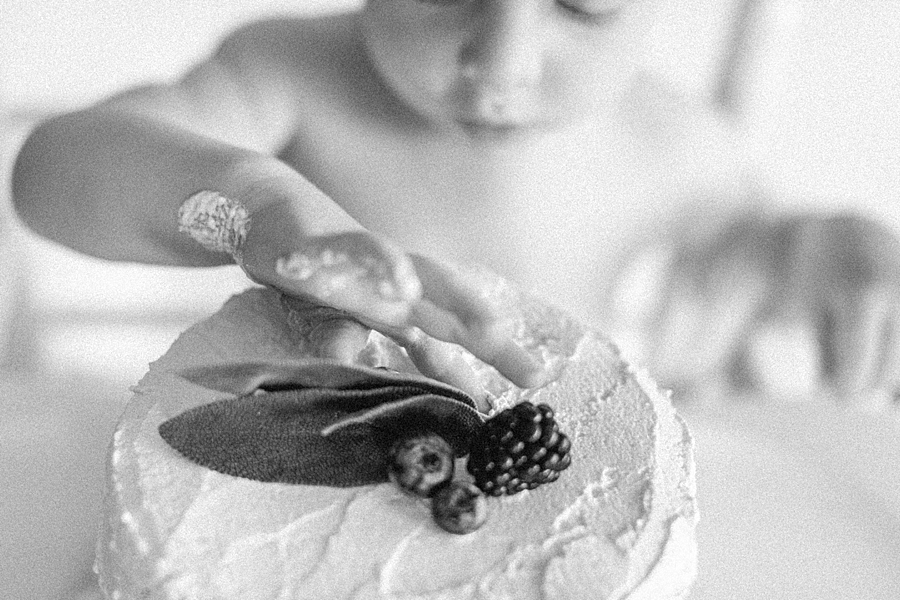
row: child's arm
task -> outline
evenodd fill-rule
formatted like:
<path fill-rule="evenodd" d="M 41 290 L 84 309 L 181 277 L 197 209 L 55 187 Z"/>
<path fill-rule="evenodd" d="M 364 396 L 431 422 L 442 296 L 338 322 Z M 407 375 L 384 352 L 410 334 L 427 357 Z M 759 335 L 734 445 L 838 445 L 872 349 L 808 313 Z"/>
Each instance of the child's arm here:
<path fill-rule="evenodd" d="M 40 233 L 88 254 L 110 259 L 181 265 L 222 264 L 231 258 L 206 252 L 174 227 L 178 206 L 192 194 L 202 189 L 215 190 L 244 204 L 252 212 L 279 202 L 292 204 L 294 213 L 304 207 L 309 214 L 304 226 L 311 228 L 329 221 L 346 226 L 352 220 L 339 212 L 327 198 L 292 169 L 273 158 L 287 139 L 296 109 L 285 77 L 271 77 L 277 68 L 274 57 L 258 52 L 248 35 L 228 39 L 217 54 L 172 86 L 151 86 L 132 90 L 85 110 L 53 118 L 37 127 L 22 148 L 14 170 L 13 195 L 18 211 L 28 225 Z"/>
<path fill-rule="evenodd" d="M 192 266 L 226 264 L 233 259 L 228 253 L 209 251 L 178 230 L 178 208 L 195 193 L 209 189 L 246 210 L 250 228 L 236 258 L 251 278 L 317 304 L 333 306 L 404 344 L 422 371 L 461 386 L 473 379 L 464 364 L 446 365 L 446 342 L 459 343 L 521 385 L 534 385 L 542 380 L 541 368 L 514 341 L 502 307 L 483 291 L 484 281 L 475 273 L 407 254 L 386 240 L 374 236 L 299 173 L 275 157 L 293 133 L 299 103 L 298 76 L 286 76 L 285 49 L 248 30 L 228 40 L 216 55 L 173 86 L 154 86 L 128 92 L 85 110 L 55 118 L 39 126 L 26 142 L 18 158 L 13 178 L 15 204 L 25 222 L 37 232 L 86 253 L 108 259 Z M 360 327 L 336 327 L 320 344 L 322 354 L 344 357 L 361 343 Z M 344 262 L 328 265 L 327 256 L 339 256 Z M 312 271 L 298 267 L 312 263 Z"/>

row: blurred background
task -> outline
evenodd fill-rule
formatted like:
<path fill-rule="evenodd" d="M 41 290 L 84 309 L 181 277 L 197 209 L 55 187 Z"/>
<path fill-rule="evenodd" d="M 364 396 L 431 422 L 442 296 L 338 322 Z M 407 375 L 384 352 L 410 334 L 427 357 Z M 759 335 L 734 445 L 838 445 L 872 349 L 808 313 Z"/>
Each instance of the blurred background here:
<path fill-rule="evenodd" d="M 3 0 L 0 10 L 0 375 L 0 484 L 0 598 L 58 598 L 90 593 L 91 534 L 99 505 L 100 466 L 110 430 L 132 386 L 184 328 L 212 312 L 232 294 L 249 285 L 237 267 L 217 268 L 200 274 L 177 269 L 108 263 L 80 256 L 36 237 L 17 226 L 9 207 L 9 172 L 18 147 L 34 122 L 56 112 L 77 108 L 131 84 L 174 78 L 213 49 L 221 36 L 244 21 L 273 13 L 321 13 L 356 6 L 353 0 L 66 0 Z M 900 3 L 892 0 L 768 0 L 748 3 L 744 0 L 664 0 L 667 13 L 646 56 L 647 67 L 699 101 L 722 100 L 735 109 L 752 158 L 766 187 L 799 207 L 811 202 L 836 209 L 850 203 L 885 217 L 900 229 Z M 748 52 L 732 52 L 736 17 L 749 6 L 760 12 L 745 40 Z M 737 57 L 732 79 L 721 77 L 731 57 Z M 72 503 L 59 501 L 70 489 L 82 490 Z"/>

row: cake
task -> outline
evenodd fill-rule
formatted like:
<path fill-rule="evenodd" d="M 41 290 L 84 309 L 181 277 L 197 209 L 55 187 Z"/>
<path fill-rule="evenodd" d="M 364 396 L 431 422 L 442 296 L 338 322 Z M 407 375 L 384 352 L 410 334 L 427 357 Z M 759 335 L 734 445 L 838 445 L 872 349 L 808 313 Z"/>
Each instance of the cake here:
<path fill-rule="evenodd" d="M 410 600 L 619 598 L 656 600 L 686 597 L 696 574 L 695 528 L 697 520 L 691 438 L 668 398 L 645 373 L 630 368 L 610 341 L 539 302 L 526 302 L 517 318 L 521 343 L 553 366 L 559 377 L 541 389 L 521 390 L 460 349 L 488 390 L 493 414 L 525 401 L 551 405 L 557 422 L 571 440 L 571 463 L 557 481 L 511 495 L 489 497 L 487 522 L 474 532 L 459 536 L 437 527 L 426 501 L 409 496 L 388 480 L 334 485 L 259 480 L 202 465 L 168 443 L 161 434 L 174 419 L 220 402 L 264 401 L 266 392 L 251 393 L 245 366 L 309 364 L 278 292 L 256 287 L 230 299 L 217 314 L 187 330 L 139 382 L 118 426 L 109 453 L 107 489 L 96 566 L 104 593 L 113 600 L 240 599 L 401 599 Z M 359 359 L 364 366 L 385 368 L 386 376 L 420 379 L 401 349 L 375 332 Z M 234 366 L 234 380 L 211 385 L 196 373 L 226 372 Z M 469 477 L 464 466 L 456 468 L 457 478 Z"/>

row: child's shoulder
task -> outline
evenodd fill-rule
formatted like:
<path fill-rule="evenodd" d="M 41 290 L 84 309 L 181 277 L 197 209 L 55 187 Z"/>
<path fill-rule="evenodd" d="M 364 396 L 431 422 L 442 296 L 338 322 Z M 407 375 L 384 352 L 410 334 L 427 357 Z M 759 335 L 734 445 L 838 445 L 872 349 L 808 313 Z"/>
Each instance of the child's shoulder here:
<path fill-rule="evenodd" d="M 256 91 L 256 95 L 285 97 L 293 106 L 304 106 L 304 113 L 315 113 L 315 106 L 332 107 L 343 106 L 346 111 L 362 111 L 361 106 L 371 107 L 377 99 L 385 97 L 379 80 L 373 73 L 364 48 L 364 42 L 356 12 L 318 17 L 278 18 L 251 22 L 234 31 L 223 40 L 213 61 L 225 66 L 243 83 Z"/>
<path fill-rule="evenodd" d="M 343 63 L 358 56 L 361 43 L 357 21 L 354 13 L 313 17 L 284 17 L 253 21 L 233 31 L 223 39 L 217 53 L 220 60 L 241 64 L 256 63 L 267 63 L 283 69 L 290 67 L 298 71 L 321 70 L 337 68 Z"/>

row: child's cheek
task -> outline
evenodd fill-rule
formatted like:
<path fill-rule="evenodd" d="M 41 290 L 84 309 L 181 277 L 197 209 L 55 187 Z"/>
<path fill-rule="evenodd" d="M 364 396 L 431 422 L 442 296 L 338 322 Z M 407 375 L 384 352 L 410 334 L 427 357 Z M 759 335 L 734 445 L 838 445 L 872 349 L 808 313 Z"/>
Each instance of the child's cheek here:
<path fill-rule="evenodd" d="M 546 63 L 542 86 L 542 93 L 546 109 L 552 113 L 550 117 L 563 122 L 587 118 L 600 117 L 611 114 L 620 103 L 626 92 L 634 71 L 613 67 L 594 61 L 587 61 L 580 57 L 572 57 Z"/>
<path fill-rule="evenodd" d="M 393 91 L 420 112 L 430 113 L 436 110 L 436 104 L 452 84 L 457 67 L 459 36 L 455 31 L 451 13 L 441 20 L 422 18 L 418 15 L 405 14 L 390 6 L 391 2 L 370 2 L 363 16 L 363 30 L 368 54 L 376 68 Z"/>

